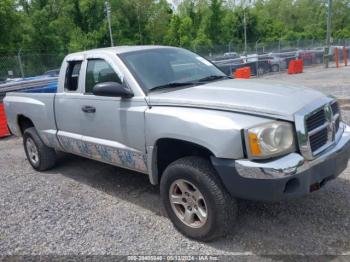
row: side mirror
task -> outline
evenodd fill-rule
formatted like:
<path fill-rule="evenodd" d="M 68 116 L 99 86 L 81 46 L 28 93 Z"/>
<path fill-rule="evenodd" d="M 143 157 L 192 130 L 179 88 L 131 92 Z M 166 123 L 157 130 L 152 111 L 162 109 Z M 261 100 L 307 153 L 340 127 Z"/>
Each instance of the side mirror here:
<path fill-rule="evenodd" d="M 97 84 L 93 87 L 92 93 L 97 96 L 104 96 L 115 97 L 130 98 L 134 96 L 132 92 L 128 89 L 125 88 L 122 84 L 115 82 L 105 82 Z"/>

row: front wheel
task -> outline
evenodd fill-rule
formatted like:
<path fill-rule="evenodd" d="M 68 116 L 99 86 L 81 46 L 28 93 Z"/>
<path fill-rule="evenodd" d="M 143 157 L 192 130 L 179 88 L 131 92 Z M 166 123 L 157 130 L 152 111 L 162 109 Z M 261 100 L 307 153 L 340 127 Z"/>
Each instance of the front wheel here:
<path fill-rule="evenodd" d="M 167 167 L 162 176 L 160 189 L 162 202 L 164 209 L 177 230 L 187 237 L 202 241 L 209 241 L 227 234 L 232 231 L 237 215 L 237 202 L 230 196 L 222 185 L 209 161 L 205 159 L 197 157 L 185 157 L 174 162 Z"/>

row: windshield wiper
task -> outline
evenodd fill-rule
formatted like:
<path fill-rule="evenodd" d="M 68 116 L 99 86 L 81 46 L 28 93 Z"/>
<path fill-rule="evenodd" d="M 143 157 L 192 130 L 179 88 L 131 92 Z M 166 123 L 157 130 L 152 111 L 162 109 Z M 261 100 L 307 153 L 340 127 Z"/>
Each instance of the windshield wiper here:
<path fill-rule="evenodd" d="M 188 82 L 172 82 L 170 83 L 169 83 L 162 85 L 151 88 L 150 91 L 158 90 L 162 89 L 171 88 L 187 86 L 194 85 L 198 83 Z"/>
<path fill-rule="evenodd" d="M 205 77 L 198 80 L 196 81 L 199 82 L 205 82 L 218 80 L 226 78 L 227 79 L 231 79 L 231 77 L 224 75 L 210 75 L 212 76 Z"/>
<path fill-rule="evenodd" d="M 158 86 L 151 88 L 150 91 L 152 91 L 169 88 L 173 88 L 187 86 L 194 86 L 202 84 L 205 82 L 217 80 L 225 78 L 230 79 L 231 79 L 231 77 L 224 75 L 210 75 L 212 76 L 205 77 L 195 81 L 196 82 L 173 82 Z"/>

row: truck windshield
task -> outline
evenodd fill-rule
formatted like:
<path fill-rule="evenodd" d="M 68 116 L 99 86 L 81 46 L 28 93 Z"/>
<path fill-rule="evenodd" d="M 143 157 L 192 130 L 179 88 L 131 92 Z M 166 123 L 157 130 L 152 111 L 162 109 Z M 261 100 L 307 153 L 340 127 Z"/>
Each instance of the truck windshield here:
<path fill-rule="evenodd" d="M 153 49 L 136 51 L 120 54 L 120 56 L 129 69 L 140 84 L 144 88 L 146 92 L 163 88 L 165 89 L 188 86 L 192 86 L 212 81 L 216 81 L 227 77 L 224 73 L 217 68 L 211 63 L 205 59 L 191 52 L 184 49 L 174 48 L 157 48 Z"/>

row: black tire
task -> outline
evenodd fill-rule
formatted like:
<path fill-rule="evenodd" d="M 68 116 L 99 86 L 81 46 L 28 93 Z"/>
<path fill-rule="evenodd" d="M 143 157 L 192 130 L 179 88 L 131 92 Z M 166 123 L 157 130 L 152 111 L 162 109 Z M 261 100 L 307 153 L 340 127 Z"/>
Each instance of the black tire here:
<path fill-rule="evenodd" d="M 315 62 L 317 64 L 321 64 L 323 62 L 321 57 L 316 57 Z"/>
<path fill-rule="evenodd" d="M 265 74 L 265 68 L 261 66 L 259 66 L 257 70 L 257 76 L 261 76 Z"/>
<path fill-rule="evenodd" d="M 11 137 L 13 134 L 9 126 L 7 124 L 7 128 Z"/>
<path fill-rule="evenodd" d="M 33 127 L 32 127 L 25 130 L 23 136 L 23 143 L 26 155 L 29 162 L 34 169 L 39 171 L 43 171 L 47 170 L 51 168 L 55 165 L 56 161 L 56 154 L 55 150 L 45 145 L 39 136 L 35 128 Z M 30 149 L 28 144 L 28 140 L 33 143 L 36 148 L 37 152 L 37 161 L 33 160 L 33 159 L 30 154 Z"/>
<path fill-rule="evenodd" d="M 275 64 L 273 66 L 272 64 L 271 71 L 274 72 L 278 72 L 279 70 L 279 65 Z"/>
<path fill-rule="evenodd" d="M 228 234 L 232 232 L 237 215 L 237 202 L 227 192 L 218 178 L 216 172 L 208 160 L 198 157 L 184 157 L 174 162 L 168 166 L 161 177 L 160 190 L 163 208 L 177 230 L 184 235 L 192 239 L 203 241 L 210 241 Z M 200 192 L 205 200 L 207 213 L 206 222 L 200 228 L 194 228 L 185 224 L 175 213 L 170 200 L 170 193 L 173 183 L 180 180 L 186 180 L 193 184 Z"/>

